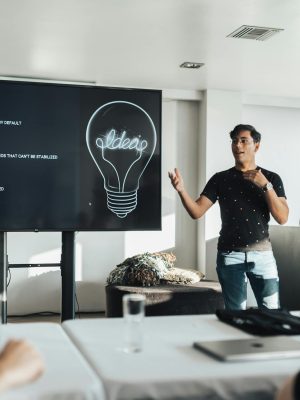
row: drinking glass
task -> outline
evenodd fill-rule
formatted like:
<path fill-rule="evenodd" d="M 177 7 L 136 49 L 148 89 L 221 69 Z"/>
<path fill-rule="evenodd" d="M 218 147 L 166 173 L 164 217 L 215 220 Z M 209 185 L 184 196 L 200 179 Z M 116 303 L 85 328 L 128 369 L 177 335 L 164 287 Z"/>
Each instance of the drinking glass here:
<path fill-rule="evenodd" d="M 124 330 L 124 351 L 129 353 L 138 352 L 142 351 L 143 343 L 143 321 L 145 313 L 145 296 L 140 294 L 127 294 L 123 296 L 123 308 Z"/>

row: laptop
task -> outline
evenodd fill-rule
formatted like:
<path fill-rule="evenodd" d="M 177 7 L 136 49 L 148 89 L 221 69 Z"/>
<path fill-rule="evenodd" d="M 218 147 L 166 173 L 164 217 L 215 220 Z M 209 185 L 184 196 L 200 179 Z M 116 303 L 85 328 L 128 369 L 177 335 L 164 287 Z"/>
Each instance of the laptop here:
<path fill-rule="evenodd" d="M 225 340 L 195 342 L 194 347 L 215 358 L 222 361 L 248 361 L 269 360 L 287 358 L 300 358 L 300 342 L 286 336 L 274 336 L 270 337 L 254 338 L 245 339 Z"/>

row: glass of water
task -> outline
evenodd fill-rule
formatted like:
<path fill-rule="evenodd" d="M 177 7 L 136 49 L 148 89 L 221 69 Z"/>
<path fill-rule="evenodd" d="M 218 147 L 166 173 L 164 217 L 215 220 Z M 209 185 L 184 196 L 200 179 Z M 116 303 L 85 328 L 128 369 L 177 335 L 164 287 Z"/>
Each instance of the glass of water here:
<path fill-rule="evenodd" d="M 124 330 L 124 351 L 129 353 L 142 351 L 143 345 L 143 321 L 145 313 L 145 296 L 140 294 L 127 294 L 123 296 L 123 308 Z"/>

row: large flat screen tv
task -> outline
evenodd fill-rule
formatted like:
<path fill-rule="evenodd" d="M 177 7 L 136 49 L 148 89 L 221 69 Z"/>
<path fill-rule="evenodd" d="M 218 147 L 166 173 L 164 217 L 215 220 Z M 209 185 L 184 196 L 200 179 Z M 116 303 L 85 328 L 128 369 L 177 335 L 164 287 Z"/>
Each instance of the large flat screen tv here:
<path fill-rule="evenodd" d="M 38 83 L 15 81 L 0 81 L 0 231 L 32 231 L 157 230 L 161 229 L 161 91 L 155 90 L 111 88 L 104 87 Z"/>

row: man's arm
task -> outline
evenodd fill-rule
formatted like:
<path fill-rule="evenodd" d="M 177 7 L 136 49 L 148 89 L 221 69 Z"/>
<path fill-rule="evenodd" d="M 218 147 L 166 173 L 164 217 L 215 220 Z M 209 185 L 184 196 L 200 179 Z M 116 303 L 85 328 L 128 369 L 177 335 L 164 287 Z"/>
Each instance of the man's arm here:
<path fill-rule="evenodd" d="M 265 198 L 270 212 L 273 217 L 276 221 L 278 223 L 282 225 L 286 223 L 288 219 L 289 211 L 288 205 L 286 199 L 283 197 L 278 197 L 274 189 L 271 189 L 265 192 Z M 259 187 L 262 188 L 268 183 L 267 179 L 260 170 L 250 170 L 243 173 L 244 179 L 251 181 Z"/>
<path fill-rule="evenodd" d="M 277 223 L 281 224 L 281 225 L 286 223 L 288 219 L 289 211 L 288 205 L 286 199 L 283 197 L 278 197 L 274 189 L 272 189 L 265 192 L 265 196 L 270 212 Z"/>
<path fill-rule="evenodd" d="M 169 172 L 169 177 L 174 188 L 178 193 L 180 197 L 182 203 L 185 208 L 189 214 L 193 219 L 197 219 L 203 216 L 208 209 L 213 205 L 213 202 L 203 195 L 200 196 L 196 201 L 193 199 L 191 197 L 185 189 L 184 186 L 183 180 L 179 171 L 176 167 L 174 172 Z"/>

